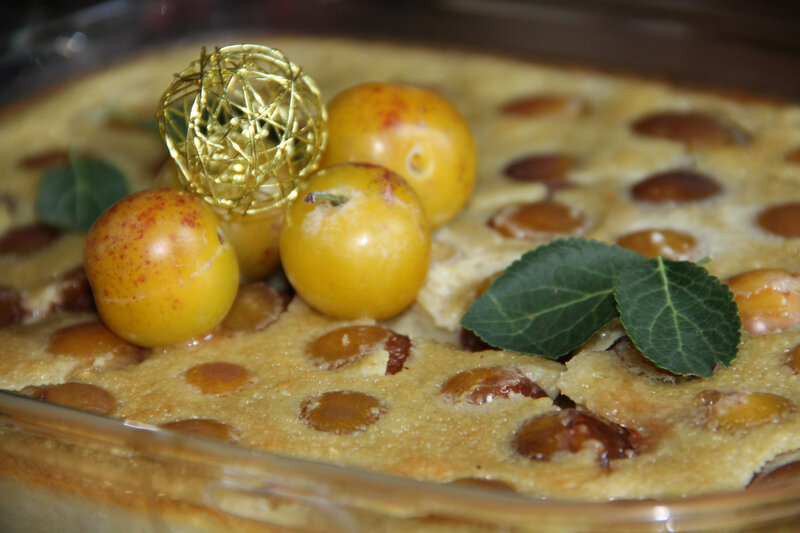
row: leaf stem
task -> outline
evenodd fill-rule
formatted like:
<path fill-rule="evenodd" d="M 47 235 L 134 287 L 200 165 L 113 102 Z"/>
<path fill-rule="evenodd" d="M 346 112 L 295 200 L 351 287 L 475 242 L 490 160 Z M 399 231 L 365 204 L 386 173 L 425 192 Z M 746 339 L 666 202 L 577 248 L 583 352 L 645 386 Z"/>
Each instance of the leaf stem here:
<path fill-rule="evenodd" d="M 328 192 L 318 191 L 308 193 L 303 199 L 304 204 L 313 204 L 318 200 L 327 201 L 334 207 L 341 205 L 348 201 L 348 197 Z"/>

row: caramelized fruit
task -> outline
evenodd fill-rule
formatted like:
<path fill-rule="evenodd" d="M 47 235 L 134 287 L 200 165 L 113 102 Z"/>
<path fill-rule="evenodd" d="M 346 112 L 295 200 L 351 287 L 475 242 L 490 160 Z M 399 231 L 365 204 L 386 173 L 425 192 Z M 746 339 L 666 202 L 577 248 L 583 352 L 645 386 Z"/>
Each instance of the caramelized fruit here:
<path fill-rule="evenodd" d="M 185 374 L 185 379 L 188 384 L 196 388 L 203 394 L 221 396 L 235 393 L 250 382 L 250 373 L 240 365 L 224 362 L 212 362 L 197 365 L 188 369 Z"/>
<path fill-rule="evenodd" d="M 489 226 L 505 237 L 524 239 L 542 239 L 557 236 L 580 234 L 586 225 L 585 217 L 578 210 L 554 200 L 543 200 L 532 203 L 508 206 L 497 212 L 489 221 Z"/>
<path fill-rule="evenodd" d="M 719 184 L 712 178 L 700 173 L 690 170 L 673 170 L 655 174 L 634 185 L 631 190 L 632 197 L 638 201 L 658 204 L 671 202 L 684 203 L 702 201 L 719 194 L 722 190 Z"/>
<path fill-rule="evenodd" d="M 408 336 L 395 333 L 392 333 L 386 341 L 385 347 L 389 355 L 386 370 L 386 375 L 393 375 L 401 371 L 404 367 L 406 361 L 410 354 L 411 342 Z"/>
<path fill-rule="evenodd" d="M 81 265 L 63 274 L 55 281 L 58 288 L 58 294 L 56 298 L 52 303 L 50 311 L 55 312 L 63 311 L 70 312 L 88 312 L 95 311 L 96 307 L 89 283 L 84 270 Z"/>
<path fill-rule="evenodd" d="M 794 372 L 796 374 L 800 374 L 800 344 L 791 349 L 788 353 L 787 363 Z"/>
<path fill-rule="evenodd" d="M 19 324 L 21 323 L 26 313 L 21 293 L 12 287 L 0 286 L 0 327 Z"/>
<path fill-rule="evenodd" d="M 690 147 L 716 146 L 744 142 L 746 135 L 713 115 L 701 112 L 663 111 L 643 116 L 633 123 L 632 128 L 639 135 L 662 138 L 683 143 Z"/>
<path fill-rule="evenodd" d="M 267 284 L 263 282 L 255 282 L 241 286 L 230 310 L 222 322 L 223 330 L 240 333 L 261 331 L 276 321 L 285 310 L 288 304 L 288 297 Z"/>
<path fill-rule="evenodd" d="M 690 260 L 695 253 L 698 245 L 697 239 L 689 233 L 663 228 L 665 229 L 647 229 L 629 233 L 618 238 L 616 242 L 619 246 L 624 247 L 651 258 L 659 256 L 674 260 Z"/>
<path fill-rule="evenodd" d="M 315 430 L 339 434 L 349 434 L 364 431 L 372 424 L 381 418 L 386 411 L 386 407 L 375 397 L 365 393 L 354 391 L 332 391 L 315 396 L 304 401 L 301 407 L 300 418 Z"/>
<path fill-rule="evenodd" d="M 382 326 L 368 325 L 356 325 L 338 328 L 320 336 L 311 343 L 307 350 L 313 364 L 321 368 L 328 370 L 339 368 L 360 358 L 382 347 L 385 341 L 392 332 Z"/>
<path fill-rule="evenodd" d="M 185 419 L 162 424 L 160 428 L 196 436 L 228 442 L 234 442 L 237 440 L 235 432 L 227 424 L 211 419 Z"/>
<path fill-rule="evenodd" d="M 125 341 L 101 323 L 97 322 L 86 322 L 60 328 L 51 334 L 46 350 L 53 355 L 77 358 L 96 358 L 110 354 L 112 359 L 103 366 L 107 368 L 120 368 L 141 362 L 145 355 L 141 348 Z"/>
<path fill-rule="evenodd" d="M 762 334 L 778 332 L 800 323 L 800 277 L 796 274 L 783 269 L 757 269 L 733 276 L 726 281 L 734 295 L 734 299 L 738 306 L 744 330 L 753 334 Z"/>
<path fill-rule="evenodd" d="M 333 370 L 354 362 L 363 357 L 379 349 L 385 349 L 389 355 L 387 365 L 386 374 L 390 375 L 401 371 L 405 361 L 408 357 L 410 352 L 410 341 L 407 336 L 397 334 L 386 328 L 375 325 L 353 325 L 338 328 L 322 335 L 314 340 L 307 349 L 311 362 L 320 368 L 327 370 Z"/>
<path fill-rule="evenodd" d="M 507 102 L 501 107 L 501 112 L 508 115 L 513 115 L 523 117 L 535 117 L 554 114 L 577 115 L 585 113 L 588 109 L 588 104 L 584 101 L 580 99 L 557 94 L 536 94 L 528 96 L 521 96 Z"/>
<path fill-rule="evenodd" d="M 58 239 L 62 234 L 61 230 L 51 226 L 41 223 L 32 224 L 15 228 L 8 231 L 0 237 L 0 256 L 5 255 L 12 255 L 20 257 L 28 256 L 42 250 L 50 245 Z"/>
<path fill-rule="evenodd" d="M 442 385 L 441 393 L 455 403 L 464 402 L 479 405 L 491 402 L 498 398 L 508 398 L 514 395 L 532 398 L 538 398 L 546 396 L 545 392 L 532 380 L 516 368 L 498 366 L 475 368 L 463 371 L 453 376 Z"/>
<path fill-rule="evenodd" d="M 543 184 L 551 190 L 567 187 L 567 175 L 575 164 L 572 158 L 562 154 L 539 154 L 518 159 L 510 163 L 504 170 L 504 174 L 515 181 L 528 182 L 538 182 Z"/>
<path fill-rule="evenodd" d="M 467 477 L 469 478 L 457 478 L 449 483 L 453 485 L 473 487 L 477 488 L 513 492 L 515 492 L 514 487 L 508 483 L 500 480 L 488 478 Z"/>
<path fill-rule="evenodd" d="M 109 392 L 104 389 L 94 385 L 82 383 L 65 383 L 36 387 L 30 394 L 34 398 L 102 415 L 108 414 L 115 408 L 115 399 Z"/>
<path fill-rule="evenodd" d="M 575 453 L 590 446 L 596 451 L 596 461 L 603 466 L 607 466 L 610 460 L 625 458 L 633 455 L 635 451 L 628 430 L 618 425 L 578 409 L 566 409 L 532 418 L 525 422 L 515 435 L 514 446 L 518 453 L 533 460 L 550 460 L 560 453 Z"/>
<path fill-rule="evenodd" d="M 759 213 L 757 217 L 757 222 L 760 227 L 765 230 L 776 235 L 787 238 L 795 238 L 800 237 L 800 202 L 794 202 L 785 204 L 777 205 L 766 208 Z"/>
<path fill-rule="evenodd" d="M 779 419 L 783 415 L 794 408 L 792 402 L 785 398 L 775 394 L 763 392 L 736 392 L 726 393 L 714 390 L 700 392 L 694 399 L 693 402 L 700 418 L 709 427 L 713 429 L 719 428 L 729 431 L 744 430 Z"/>

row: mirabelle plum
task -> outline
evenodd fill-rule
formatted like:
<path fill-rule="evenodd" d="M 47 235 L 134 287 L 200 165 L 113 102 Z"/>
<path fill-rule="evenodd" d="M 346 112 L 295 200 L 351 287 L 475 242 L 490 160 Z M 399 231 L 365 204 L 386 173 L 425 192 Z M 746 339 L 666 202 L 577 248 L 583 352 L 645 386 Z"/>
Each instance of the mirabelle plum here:
<path fill-rule="evenodd" d="M 705 390 L 692 399 L 699 419 L 703 420 L 709 428 L 731 431 L 746 429 L 777 420 L 786 413 L 794 409 L 792 402 L 786 398 L 772 393 L 743 391 L 731 392 L 723 392 L 715 390 Z"/>
<path fill-rule="evenodd" d="M 532 398 L 540 398 L 546 396 L 545 392 L 532 380 L 519 370 L 513 367 L 497 366 L 495 367 L 478 367 L 462 371 L 454 375 L 441 386 L 440 392 L 455 403 L 464 402 L 479 405 L 490 403 L 495 399 L 505 398 L 506 399 L 515 395 Z"/>
<path fill-rule="evenodd" d="M 300 186 L 297 196 L 289 202 L 280 241 L 281 260 L 287 277 L 299 295 L 313 307 L 322 312 L 340 318 L 386 318 L 398 313 L 413 301 L 426 276 L 430 259 L 430 230 L 422 205 L 408 184 L 398 175 L 378 165 L 346 163 L 319 170 Z"/>
<path fill-rule="evenodd" d="M 369 394 L 357 391 L 344 390 L 326 392 L 304 400 L 301 406 L 300 418 L 317 431 L 326 432 L 343 435 L 366 431 L 368 427 L 378 421 L 387 410 L 386 406 L 377 398 Z"/>
<path fill-rule="evenodd" d="M 787 363 L 789 367 L 793 370 L 795 374 L 800 374 L 800 345 L 797 345 L 788 352 Z"/>
<path fill-rule="evenodd" d="M 612 422 L 580 409 L 565 409 L 560 411 L 544 414 L 527 420 L 517 432 L 514 439 L 514 446 L 520 455 L 539 461 L 548 461 L 554 458 L 560 453 L 575 453 L 587 448 L 592 449 L 596 455 L 596 462 L 602 466 L 607 467 L 610 460 L 628 458 L 636 454 L 635 444 L 637 435 L 633 430 L 629 430 Z"/>
<path fill-rule="evenodd" d="M 488 222 L 489 227 L 505 237 L 521 239 L 540 239 L 579 234 L 586 230 L 587 222 L 586 218 L 581 211 L 573 207 L 554 200 L 546 199 L 540 201 L 522 204 L 513 204 L 505 207 L 496 212 Z"/>
<path fill-rule="evenodd" d="M 186 434 L 228 442 L 236 442 L 239 437 L 237 431 L 228 425 L 213 419 L 208 419 L 195 418 L 191 419 L 184 419 L 162 424 L 161 428 Z"/>
<path fill-rule="evenodd" d="M 145 350 L 129 343 L 117 336 L 108 328 L 100 322 L 91 321 L 74 324 L 57 329 L 52 333 L 45 349 L 49 353 L 58 357 L 67 358 L 83 362 L 75 369 L 79 372 L 82 368 L 91 367 L 95 369 L 113 369 L 122 368 L 143 362 L 145 355 Z"/>
<path fill-rule="evenodd" d="M 247 385 L 251 379 L 250 372 L 240 365 L 224 362 L 211 362 L 196 365 L 188 369 L 184 376 L 187 383 L 200 392 L 207 395 L 225 396 L 235 393 Z"/>
<path fill-rule="evenodd" d="M 626 234 L 618 238 L 616 242 L 619 246 L 630 249 L 651 258 L 659 256 L 678 261 L 696 259 L 698 244 L 697 239 L 690 233 L 664 228 L 645 229 Z"/>
<path fill-rule="evenodd" d="M 715 115 L 693 111 L 677 111 L 667 110 L 654 112 L 639 118 L 632 124 L 632 128 L 635 133 L 648 137 L 661 138 L 683 143 L 691 148 L 713 147 L 734 144 L 742 144 L 746 142 L 748 135 Z"/>
<path fill-rule="evenodd" d="M 18 290 L 8 287 L 0 285 L 0 327 L 15 324 L 19 324 L 23 321 L 26 311 L 24 307 L 22 294 Z"/>
<path fill-rule="evenodd" d="M 713 177 L 688 169 L 676 169 L 656 173 L 633 185 L 631 189 L 631 195 L 634 200 L 646 203 L 659 204 L 700 202 L 718 195 L 723 191 L 722 187 Z"/>
<path fill-rule="evenodd" d="M 281 207 L 267 212 L 244 215 L 217 213 L 221 230 L 230 242 L 236 254 L 242 279 L 252 281 L 263 279 L 275 271 L 279 264 L 278 241 L 284 211 Z M 178 178 L 179 169 L 171 159 L 160 169 L 156 178 L 156 183 L 161 187 L 182 190 L 182 186 Z"/>
<path fill-rule="evenodd" d="M 103 388 L 90 384 L 69 382 L 60 384 L 39 386 L 28 391 L 31 397 L 41 400 L 91 412 L 103 415 L 108 414 L 114 409 L 116 401 L 113 395 Z"/>
<path fill-rule="evenodd" d="M 216 217 L 211 208 L 189 193 L 170 189 L 151 189 L 123 198 L 100 216 L 88 233 L 84 251 L 84 266 L 95 297 L 99 314 L 107 326 L 119 336 L 137 345 L 152 347 L 182 342 L 206 333 L 219 324 L 230 308 L 236 295 L 239 279 L 238 267 L 233 248 L 219 233 Z"/>
<path fill-rule="evenodd" d="M 473 188 L 477 161 L 475 142 L 468 125 L 456 108 L 444 98 L 430 90 L 394 84 L 369 83 L 350 88 L 337 95 L 328 105 L 328 144 L 321 163 L 322 167 L 342 162 L 370 162 L 387 167 L 405 178 L 421 199 L 431 224 L 435 228 L 454 217 L 464 206 Z"/>
<path fill-rule="evenodd" d="M 800 275 L 783 269 L 773 268 L 762 268 L 741 273 L 730 278 L 726 281 L 734 295 L 734 299 L 738 306 L 744 330 L 753 334 L 764 334 L 782 331 L 800 323 Z"/>
<path fill-rule="evenodd" d="M 220 226 L 224 234 L 230 242 L 236 254 L 242 277 L 247 280 L 256 280 L 265 278 L 275 270 L 279 263 L 279 238 L 281 223 L 284 213 L 282 209 L 276 209 L 268 212 L 226 217 L 220 217 Z"/>
<path fill-rule="evenodd" d="M 313 364 L 323 369 L 330 370 L 336 369 L 351 363 L 383 347 L 386 340 L 392 333 L 389 329 L 375 325 L 350 325 L 335 329 L 315 339 L 308 347 L 307 351 Z"/>

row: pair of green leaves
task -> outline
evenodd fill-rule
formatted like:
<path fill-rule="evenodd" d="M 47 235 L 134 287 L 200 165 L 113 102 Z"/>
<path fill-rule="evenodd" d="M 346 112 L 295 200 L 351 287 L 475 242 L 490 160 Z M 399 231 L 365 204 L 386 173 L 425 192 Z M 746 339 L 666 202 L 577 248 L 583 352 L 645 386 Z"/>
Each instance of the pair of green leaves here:
<path fill-rule="evenodd" d="M 736 305 L 728 288 L 702 267 L 690 262 L 669 260 L 659 257 L 652 259 L 618 246 L 584 239 L 559 239 L 525 254 L 510 266 L 472 306 L 462 319 L 462 325 L 494 347 L 557 359 L 582 345 L 602 328 L 619 318 L 628 335 L 645 357 L 660 367 L 677 374 L 689 374 L 710 377 L 718 364 L 729 366 L 736 356 L 741 336 L 741 323 Z"/>
<path fill-rule="evenodd" d="M 48 168 L 44 173 L 39 184 L 35 206 L 38 218 L 47 224 L 70 231 L 87 231 L 100 214 L 117 201 L 126 196 L 129 192 L 124 175 L 115 167 L 109 163 L 100 159 L 90 158 L 71 153 L 69 163 L 64 166 Z"/>

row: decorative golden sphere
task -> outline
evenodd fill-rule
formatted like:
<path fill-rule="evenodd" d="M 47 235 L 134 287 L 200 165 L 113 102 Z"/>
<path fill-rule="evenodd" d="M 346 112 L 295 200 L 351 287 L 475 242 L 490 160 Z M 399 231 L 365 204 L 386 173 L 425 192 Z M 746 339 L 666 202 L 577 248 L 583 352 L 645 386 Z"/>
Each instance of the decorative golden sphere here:
<path fill-rule="evenodd" d="M 280 51 L 260 45 L 234 45 L 216 49 L 210 56 L 203 48 L 201 58 L 177 75 L 162 97 L 157 113 L 159 131 L 180 171 L 179 178 L 184 187 L 213 206 L 229 213 L 251 213 L 267 211 L 283 204 L 293 193 L 300 181 L 315 170 L 326 144 L 326 113 L 317 84 Z"/>

